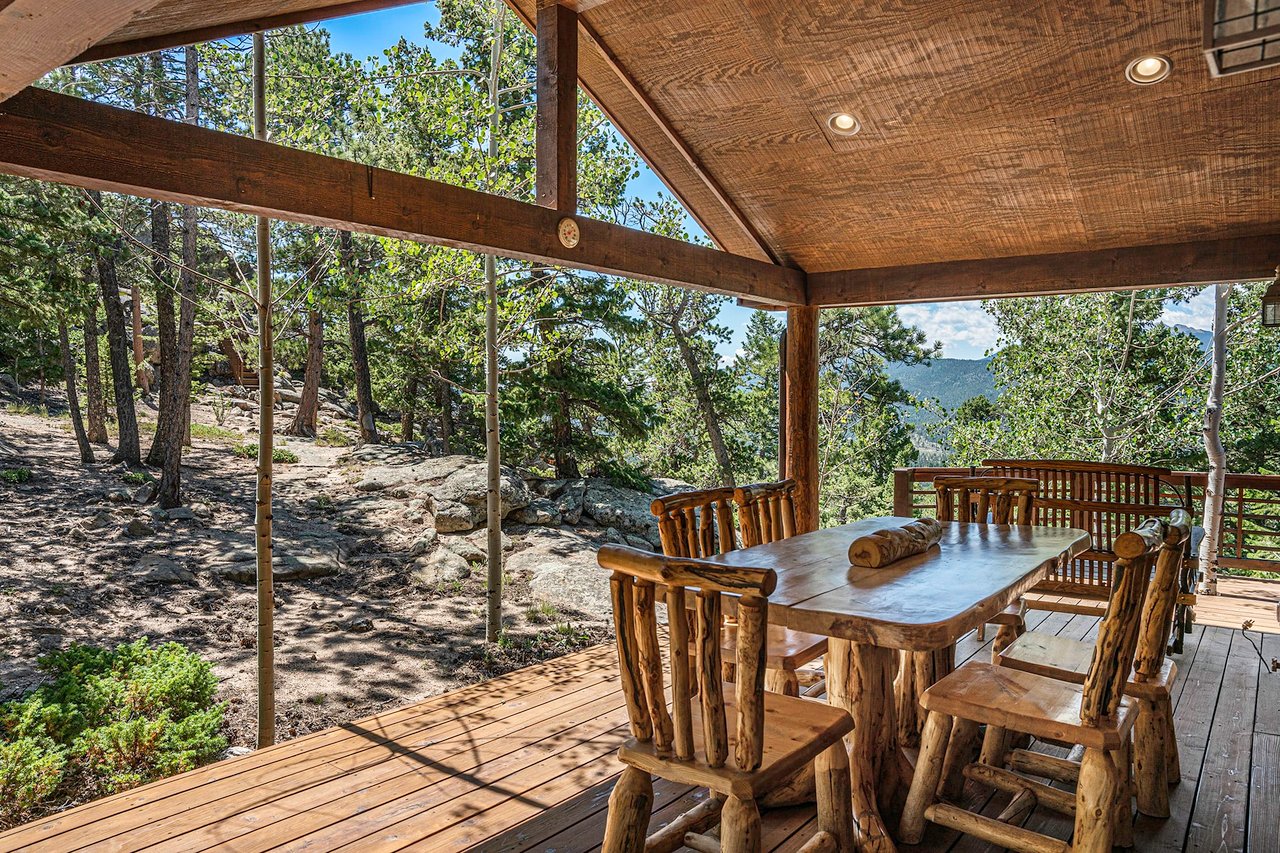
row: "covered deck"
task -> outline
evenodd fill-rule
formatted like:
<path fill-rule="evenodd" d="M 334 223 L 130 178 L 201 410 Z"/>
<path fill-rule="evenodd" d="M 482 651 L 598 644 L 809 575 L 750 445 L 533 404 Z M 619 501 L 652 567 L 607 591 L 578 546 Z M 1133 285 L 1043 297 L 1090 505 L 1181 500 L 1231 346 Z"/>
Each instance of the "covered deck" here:
<path fill-rule="evenodd" d="M 421 702 L 390 713 L 319 732 L 73 809 L 0 835 L 0 850 L 74 851 L 79 850 L 377 850 L 590 851 L 600 848 L 609 794 L 621 768 L 613 754 L 628 733 L 613 647 L 599 646 Z M 1171 793 L 1172 817 L 1162 821 L 1138 816 L 1135 827 L 1136 850 L 1148 851 L 1280 850 L 1280 681 L 1266 675 L 1247 639 L 1211 610 L 1203 612 L 1180 657 L 1174 698 L 1183 780 Z M 793 851 L 813 833 L 813 807 L 795 807 L 765 812 L 764 850 Z M 707 791 L 655 780 L 654 828 L 693 806 Z M 1091 640 L 1098 624 L 1096 617 L 1032 610 L 1028 627 Z M 932 827 L 923 845 L 902 850 L 988 850 L 986 845 Z M 1070 834 L 1071 821 L 1040 808 L 1023 825 L 1064 839 Z M 998 815 L 1009 796 L 969 787 L 965 805 Z M 986 658 L 990 647 L 969 634 L 957 646 L 957 661 Z M 1263 655 L 1280 656 L 1280 632 L 1263 638 Z M 1259 595 L 1245 581 L 1232 581 L 1242 592 Z M 1037 749 L 1062 755 L 1062 749 L 1039 743 Z"/>

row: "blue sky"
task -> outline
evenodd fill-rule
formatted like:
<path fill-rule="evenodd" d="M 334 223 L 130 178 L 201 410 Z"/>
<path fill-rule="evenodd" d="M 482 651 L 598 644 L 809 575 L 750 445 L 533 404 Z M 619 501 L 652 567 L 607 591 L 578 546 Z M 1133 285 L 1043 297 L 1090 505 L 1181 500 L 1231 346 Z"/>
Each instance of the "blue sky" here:
<path fill-rule="evenodd" d="M 423 33 L 423 21 L 438 22 L 438 13 L 433 3 L 420 3 L 325 22 L 323 26 L 331 32 L 333 49 L 350 53 L 359 58 L 378 56 L 402 37 L 420 44 L 426 43 Z M 899 308 L 904 320 L 920 327 L 930 339 L 943 342 L 943 356 L 955 358 L 981 358 L 995 345 L 996 325 L 978 302 L 905 305 Z M 1206 329 L 1210 327 L 1212 301 L 1206 292 L 1186 303 L 1166 309 L 1164 321 Z M 721 311 L 721 321 L 733 331 L 733 340 L 720 348 L 722 357 L 731 358 L 740 345 L 751 310 L 730 303 Z M 641 163 L 641 175 L 629 186 L 629 192 L 650 199 L 665 188 L 659 179 Z M 433 54 L 448 57 L 450 48 L 433 42 Z M 701 233 L 691 219 L 688 224 L 691 231 Z"/>

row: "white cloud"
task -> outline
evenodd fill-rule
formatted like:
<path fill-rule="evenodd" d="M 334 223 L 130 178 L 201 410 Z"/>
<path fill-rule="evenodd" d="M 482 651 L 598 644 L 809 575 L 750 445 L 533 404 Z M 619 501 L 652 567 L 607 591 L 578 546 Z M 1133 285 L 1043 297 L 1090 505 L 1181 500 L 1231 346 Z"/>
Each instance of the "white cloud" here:
<path fill-rule="evenodd" d="M 979 302 L 956 302 L 952 303 L 924 303 L 899 306 L 899 314 L 906 323 L 919 327 L 931 341 L 941 342 L 944 356 L 954 358 L 979 358 L 996 345 L 997 328 L 993 318 L 984 310 Z"/>
<path fill-rule="evenodd" d="M 1168 325 L 1183 325 L 1204 330 L 1211 330 L 1213 319 L 1213 288 L 1207 287 L 1187 302 L 1178 305 L 1166 303 L 1160 320 Z"/>

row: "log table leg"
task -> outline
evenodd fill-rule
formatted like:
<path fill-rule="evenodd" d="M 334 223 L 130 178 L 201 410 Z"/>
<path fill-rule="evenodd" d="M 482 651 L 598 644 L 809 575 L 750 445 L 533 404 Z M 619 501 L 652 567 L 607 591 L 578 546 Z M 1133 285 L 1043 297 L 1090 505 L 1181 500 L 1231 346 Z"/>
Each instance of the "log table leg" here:
<path fill-rule="evenodd" d="M 925 715 L 919 704 L 921 694 L 939 680 L 951 673 L 954 669 L 955 649 L 953 645 L 925 652 L 899 651 L 899 664 L 897 677 L 894 684 L 897 715 L 898 736 L 901 746 L 913 748 L 920 746 L 920 733 L 924 725 Z"/>
<path fill-rule="evenodd" d="M 851 766 L 855 846 L 865 853 L 893 853 L 895 849 L 880 810 L 895 811 L 910 781 L 909 768 L 898 741 L 893 686 L 898 654 L 894 650 L 832 638 L 829 643 L 826 667 L 828 702 L 848 710 L 856 724 L 851 736 Z"/>

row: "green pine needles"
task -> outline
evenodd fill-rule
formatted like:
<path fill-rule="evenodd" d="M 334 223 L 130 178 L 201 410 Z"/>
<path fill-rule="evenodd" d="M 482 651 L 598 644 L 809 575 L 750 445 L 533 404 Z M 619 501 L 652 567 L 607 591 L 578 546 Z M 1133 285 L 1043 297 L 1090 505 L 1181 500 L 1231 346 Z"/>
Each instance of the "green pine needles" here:
<path fill-rule="evenodd" d="M 215 759 L 227 744 L 221 734 L 225 705 L 213 701 L 217 686 L 210 664 L 178 643 L 151 646 L 144 637 L 111 650 L 77 644 L 42 657 L 39 666 L 52 680 L 20 699 L 0 705 L 0 828 L 12 826 L 65 806 L 89 800 L 198 767 Z"/>

